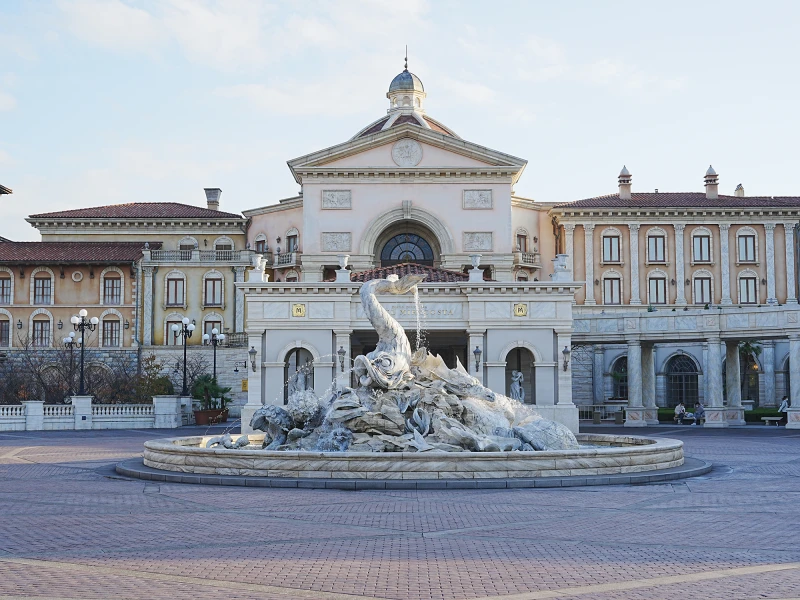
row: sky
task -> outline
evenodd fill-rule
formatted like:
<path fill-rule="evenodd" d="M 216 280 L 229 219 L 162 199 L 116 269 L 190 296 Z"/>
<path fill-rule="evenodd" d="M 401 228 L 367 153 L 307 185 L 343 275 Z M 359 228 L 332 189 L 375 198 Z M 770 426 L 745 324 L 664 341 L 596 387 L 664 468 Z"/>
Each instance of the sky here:
<path fill-rule="evenodd" d="M 624 163 L 633 174 L 633 191 L 703 191 L 703 173 L 711 163 L 720 176 L 720 192 L 730 194 L 742 182 L 748 195 L 800 195 L 798 133 L 800 1 L 623 1 L 309 0 L 276 3 L 247 0 L 0 0 L 0 184 L 15 190 L 12 196 L 0 196 L 0 235 L 15 240 L 40 239 L 24 217 L 40 212 L 140 201 L 166 201 L 205 205 L 204 187 L 221 187 L 221 209 L 235 212 L 272 204 L 299 191 L 285 161 L 343 142 L 386 112 L 388 84 L 402 69 L 405 44 L 409 49 L 409 69 L 422 79 L 427 93 L 426 112 L 467 140 L 529 160 L 515 193 L 541 202 L 562 202 L 616 192 L 617 175 Z"/>

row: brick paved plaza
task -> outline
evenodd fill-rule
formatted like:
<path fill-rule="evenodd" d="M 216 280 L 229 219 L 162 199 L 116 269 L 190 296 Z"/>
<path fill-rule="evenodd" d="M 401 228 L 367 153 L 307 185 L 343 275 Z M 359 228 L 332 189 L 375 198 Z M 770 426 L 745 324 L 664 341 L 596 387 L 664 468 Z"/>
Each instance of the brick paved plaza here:
<path fill-rule="evenodd" d="M 143 440 L 170 435 L 160 431 L 38 432 L 0 433 L 0 495 L 4 508 L 0 529 L 0 600 L 24 598 L 208 599 L 383 598 L 399 599 L 680 598 L 787 598 L 800 596 L 800 433 L 773 427 L 754 426 L 723 431 L 689 427 L 648 429 L 648 434 L 684 439 L 688 455 L 714 462 L 713 472 L 700 478 L 652 485 L 489 491 L 365 491 L 253 489 L 152 483 L 121 478 L 112 470 L 115 462 L 140 455 Z"/>

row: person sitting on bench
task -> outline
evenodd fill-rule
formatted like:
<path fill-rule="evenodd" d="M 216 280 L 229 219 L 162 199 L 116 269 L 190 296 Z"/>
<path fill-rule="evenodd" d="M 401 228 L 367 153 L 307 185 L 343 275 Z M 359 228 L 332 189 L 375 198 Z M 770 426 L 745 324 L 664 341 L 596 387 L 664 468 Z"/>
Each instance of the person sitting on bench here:
<path fill-rule="evenodd" d="M 696 421 L 692 425 L 703 424 L 705 420 L 705 411 L 703 405 L 698 401 L 695 406 L 694 416 Z"/>
<path fill-rule="evenodd" d="M 686 414 L 686 410 L 684 406 L 683 402 L 679 402 L 679 403 L 675 408 L 674 412 L 676 417 L 674 417 L 678 424 L 683 425 L 683 420 Z"/>

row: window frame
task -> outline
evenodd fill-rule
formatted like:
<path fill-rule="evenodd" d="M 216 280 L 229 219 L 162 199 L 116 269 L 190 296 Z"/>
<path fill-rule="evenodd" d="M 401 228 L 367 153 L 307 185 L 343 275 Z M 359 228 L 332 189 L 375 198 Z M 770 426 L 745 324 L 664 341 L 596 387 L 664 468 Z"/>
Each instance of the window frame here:
<path fill-rule="evenodd" d="M 740 265 L 744 264 L 759 265 L 759 237 L 757 232 L 751 227 L 742 227 L 736 231 L 736 264 Z M 748 240 L 752 240 L 752 248 L 743 247 L 743 241 L 746 245 Z M 747 256 L 748 250 L 752 250 L 752 257 Z M 745 256 L 743 259 L 742 255 L 743 248 Z"/>
<path fill-rule="evenodd" d="M 714 264 L 713 240 L 714 238 L 713 234 L 707 227 L 696 227 L 691 234 L 691 264 Z M 707 258 L 702 257 L 703 241 L 707 238 Z M 698 249 L 697 242 L 701 243 L 699 247 L 701 255 L 699 259 L 696 250 Z"/>
<path fill-rule="evenodd" d="M 9 305 L 13 304 L 13 276 L 6 277 L 4 276 L 0 276 L 0 304 Z M 0 273 L 6 273 L 1 271 L 0 271 Z M 6 287 L 6 290 L 2 289 Z M 7 281 L 7 285 L 5 284 Z"/>
<path fill-rule="evenodd" d="M 32 321 L 31 336 L 31 343 L 33 347 L 40 348 L 47 348 L 52 346 L 52 328 L 50 319 L 35 319 Z M 43 333 L 45 334 L 45 343 L 39 343 L 42 341 Z"/>
<path fill-rule="evenodd" d="M 214 275 L 210 276 L 204 277 L 203 284 L 204 307 L 222 307 L 224 303 L 224 280 L 221 275 Z M 211 288 L 209 291 L 209 283 Z"/>
<path fill-rule="evenodd" d="M 661 272 L 658 272 L 648 275 L 648 305 L 665 305 L 669 303 L 669 296 L 666 273 Z M 659 291 L 659 286 L 663 287 L 663 291 L 664 297 L 663 301 L 659 301 L 658 295 Z M 655 299 L 653 298 L 654 284 L 656 285 L 655 290 Z"/>
<path fill-rule="evenodd" d="M 103 305 L 107 305 L 118 306 L 123 304 L 123 282 L 122 277 L 115 273 L 112 275 L 107 275 L 103 277 Z M 109 284 L 111 284 L 112 289 L 109 290 Z"/>
<path fill-rule="evenodd" d="M 166 280 L 165 293 L 165 307 L 173 307 L 186 306 L 186 281 L 185 277 L 171 277 L 168 275 Z M 175 292 L 176 297 L 171 302 L 172 284 L 175 283 Z M 180 289 L 181 293 L 179 299 L 177 298 L 178 282 L 180 283 Z"/>
<path fill-rule="evenodd" d="M 692 288 L 694 304 L 709 304 L 713 303 L 713 277 L 709 274 L 704 273 L 699 275 L 695 274 L 692 281 Z M 704 284 L 707 281 L 707 289 L 701 289 L 702 294 L 698 298 L 698 283 Z M 706 299 L 705 294 L 706 290 L 708 293 L 708 298 Z"/>
<path fill-rule="evenodd" d="M 32 286 L 33 284 L 33 305 L 41 306 L 52 305 L 53 303 L 53 279 L 49 276 L 37 276 L 39 275 L 33 277 Z"/>
<path fill-rule="evenodd" d="M 667 264 L 667 245 L 666 234 L 663 232 L 653 233 L 648 230 L 647 239 L 647 264 Z M 651 252 L 651 240 L 656 241 L 660 241 L 661 245 L 661 258 L 654 258 Z M 657 254 L 658 246 L 655 249 Z"/>
<path fill-rule="evenodd" d="M 122 344 L 122 324 L 119 318 L 108 318 L 101 321 L 101 341 L 102 347 L 120 347 Z M 106 335 L 109 328 L 111 331 L 111 336 Z M 111 341 L 108 340 L 110 336 Z"/>
<path fill-rule="evenodd" d="M 622 264 L 621 235 L 614 233 L 606 233 L 605 231 L 601 237 L 601 255 L 603 264 Z M 606 241 L 609 241 L 608 251 L 609 249 L 608 256 L 606 252 Z M 614 250 L 616 250 L 616 260 L 614 257 Z M 614 248 L 614 244 L 616 244 L 616 248 Z"/>
<path fill-rule="evenodd" d="M 13 326 L 11 317 L 4 319 L 0 319 L 0 347 L 5 348 L 11 347 L 12 335 Z M 7 329 L 4 333 L 3 329 Z"/>
<path fill-rule="evenodd" d="M 738 275 L 738 304 L 756 305 L 760 304 L 759 297 L 759 286 L 758 275 L 751 272 L 744 272 Z M 752 281 L 752 290 L 748 289 L 745 289 L 745 294 L 743 294 L 743 284 L 748 284 Z M 751 290 L 753 294 L 753 299 L 750 301 L 750 294 Z M 747 297 L 743 300 L 743 296 Z"/>
<path fill-rule="evenodd" d="M 623 288 L 621 275 L 615 272 L 611 272 L 603 275 L 602 281 L 603 285 L 602 294 L 602 301 L 603 305 L 614 306 L 622 305 L 622 290 Z M 612 301 L 613 299 L 613 282 L 616 282 L 618 299 L 618 302 L 608 301 L 609 294 L 606 292 L 611 291 Z"/>

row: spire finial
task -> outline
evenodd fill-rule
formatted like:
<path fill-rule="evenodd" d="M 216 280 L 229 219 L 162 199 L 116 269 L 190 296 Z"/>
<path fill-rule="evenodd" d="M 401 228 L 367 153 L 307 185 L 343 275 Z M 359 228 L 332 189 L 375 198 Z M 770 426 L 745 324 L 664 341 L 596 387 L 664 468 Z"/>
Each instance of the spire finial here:
<path fill-rule="evenodd" d="M 405 47 L 405 61 L 404 70 L 407 71 L 408 67 L 408 57 L 407 44 Z"/>

